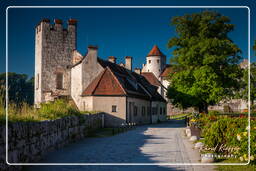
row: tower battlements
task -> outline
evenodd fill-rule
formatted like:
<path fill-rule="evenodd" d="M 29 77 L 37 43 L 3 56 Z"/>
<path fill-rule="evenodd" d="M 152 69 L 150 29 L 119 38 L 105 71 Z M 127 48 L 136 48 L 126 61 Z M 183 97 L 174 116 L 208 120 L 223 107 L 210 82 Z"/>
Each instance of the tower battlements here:
<path fill-rule="evenodd" d="M 67 22 L 67 28 L 64 28 L 63 25 L 63 21 L 60 19 L 54 19 L 54 23 L 52 24 L 50 20 L 51 19 L 44 19 L 40 21 L 36 27 L 36 33 L 38 33 L 42 31 L 46 31 L 59 32 L 76 32 L 76 30 L 77 20 L 73 19 L 69 19 Z"/>

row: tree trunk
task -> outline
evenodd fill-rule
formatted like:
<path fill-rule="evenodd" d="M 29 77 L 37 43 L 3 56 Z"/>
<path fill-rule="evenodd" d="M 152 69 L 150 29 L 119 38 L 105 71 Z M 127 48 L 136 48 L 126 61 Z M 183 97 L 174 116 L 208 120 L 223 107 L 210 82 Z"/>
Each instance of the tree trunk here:
<path fill-rule="evenodd" d="M 208 104 L 206 103 L 204 103 L 200 105 L 199 108 L 199 113 L 206 113 L 207 115 L 208 111 Z"/>

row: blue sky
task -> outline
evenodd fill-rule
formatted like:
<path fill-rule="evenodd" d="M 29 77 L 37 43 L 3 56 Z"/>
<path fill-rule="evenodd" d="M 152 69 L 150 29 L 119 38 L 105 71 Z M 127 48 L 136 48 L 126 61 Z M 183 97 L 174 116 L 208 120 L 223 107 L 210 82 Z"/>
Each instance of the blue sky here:
<path fill-rule="evenodd" d="M 175 36 L 175 27 L 170 25 L 170 21 L 173 16 L 179 16 L 190 13 L 199 12 L 206 9 L 171 8 L 167 9 L 157 9 L 153 8 L 147 9 L 87 9 L 47 9 L 43 8 L 31 9 L 9 9 L 8 13 L 9 15 L 8 19 L 9 25 L 8 33 L 9 70 L 10 72 L 24 73 L 32 76 L 34 72 L 34 30 L 37 23 L 44 18 L 48 18 L 53 22 L 54 17 L 61 19 L 65 22 L 70 18 L 74 18 L 78 20 L 77 33 L 77 48 L 80 53 L 85 54 L 88 44 L 99 45 L 99 56 L 105 59 L 109 56 L 117 56 L 117 62 L 123 62 L 124 56 L 128 55 L 133 57 L 134 63 L 133 67 L 140 67 L 145 61 L 145 57 L 155 43 L 157 44 L 163 53 L 167 55 L 168 63 L 172 53 L 172 49 L 167 49 L 167 43 L 169 39 Z M 163 3 L 164 1 L 160 1 L 157 3 L 147 3 L 153 1 L 140 1 L 140 3 L 120 3 L 116 1 L 108 1 L 108 4 L 102 1 L 97 1 L 93 3 L 87 4 L 83 2 L 76 1 L 71 4 L 66 2 L 59 4 L 54 1 L 43 1 L 43 4 L 38 1 L 8 2 L 4 4 L 5 6 L 12 5 L 184 5 L 247 5 L 251 8 L 252 18 L 255 14 L 255 2 L 251 1 L 235 1 L 235 3 L 230 1 L 210 1 L 206 3 L 203 1 L 195 1 L 192 4 L 191 1 L 184 1 L 180 0 L 179 3 Z M 248 18 L 247 20 L 248 9 L 237 9 L 226 9 L 211 9 L 231 18 L 231 23 L 235 25 L 235 30 L 229 34 L 230 38 L 242 49 L 242 56 L 248 58 Z M 0 39 L 0 53 L 1 57 L 0 72 L 5 72 L 5 39 Z M 0 29 L 1 37 L 5 37 L 5 31 L 2 26 Z M 256 40 L 255 32 L 251 32 L 251 39 Z M 4 11 L 4 6 L 2 6 L 1 18 L 5 17 Z M 252 30 L 255 28 L 252 22 Z M 1 20 L 2 24 L 6 24 Z"/>

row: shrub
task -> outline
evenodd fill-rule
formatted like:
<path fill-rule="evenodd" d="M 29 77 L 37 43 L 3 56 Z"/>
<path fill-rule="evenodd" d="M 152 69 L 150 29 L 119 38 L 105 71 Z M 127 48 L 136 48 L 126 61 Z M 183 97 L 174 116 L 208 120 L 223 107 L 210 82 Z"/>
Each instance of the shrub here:
<path fill-rule="evenodd" d="M 38 111 L 39 115 L 44 118 L 49 119 L 55 119 L 70 115 L 77 115 L 81 114 L 78 110 L 71 105 L 65 100 L 61 99 L 56 100 L 56 101 L 43 104 L 41 104 L 41 108 Z"/>
<path fill-rule="evenodd" d="M 225 116 L 204 115 L 200 115 L 200 118 L 196 120 L 200 126 L 201 124 L 202 136 L 204 137 L 203 141 L 207 147 L 208 147 L 212 148 L 222 144 L 227 146 L 228 147 L 234 147 L 234 148 L 238 147 L 239 149 L 240 150 L 235 153 L 241 161 L 247 161 L 248 159 L 248 119 L 246 118 L 233 118 Z M 251 120 L 251 137 L 250 135 L 251 141 L 251 162 L 255 164 L 256 152 L 256 122 L 255 120 Z M 209 119 L 213 117 L 215 117 L 215 119 Z"/>

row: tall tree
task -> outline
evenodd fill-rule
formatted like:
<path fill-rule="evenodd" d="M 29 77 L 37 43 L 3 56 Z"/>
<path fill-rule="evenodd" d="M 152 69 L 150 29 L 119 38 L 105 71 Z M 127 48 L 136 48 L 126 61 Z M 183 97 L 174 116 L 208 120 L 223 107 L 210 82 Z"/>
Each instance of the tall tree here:
<path fill-rule="evenodd" d="M 240 68 L 237 64 L 241 58 L 240 53 L 242 52 L 235 43 L 228 37 L 228 33 L 234 29 L 234 25 L 230 23 L 230 19 L 216 12 L 210 11 L 203 11 L 205 12 L 190 14 L 172 18 L 171 24 L 176 27 L 177 37 L 171 38 L 168 44 L 168 48 L 175 48 L 173 52 L 173 58 L 171 59 L 171 63 L 176 71 L 175 73 L 170 75 L 170 81 L 171 83 L 168 89 L 168 97 L 172 100 L 173 104 L 183 108 L 192 107 L 197 107 L 200 112 L 208 112 L 208 106 L 216 104 L 222 99 L 233 95 L 234 91 L 239 88 L 238 80 L 242 75 Z"/>
<path fill-rule="evenodd" d="M 11 72 L 9 72 L 8 75 L 8 95 L 9 101 L 13 102 L 18 105 L 24 102 L 29 104 L 33 104 L 34 96 L 34 78 L 28 79 L 28 76 L 25 74 L 19 74 Z M 6 87 L 5 88 L 6 80 L 6 73 L 1 73 L 0 76 L 0 94 L 2 99 L 0 100 L 5 101 L 5 97 Z"/>
<path fill-rule="evenodd" d="M 254 106 L 254 102 L 256 99 L 256 62 L 252 62 L 254 63 L 251 63 L 250 68 L 250 95 L 251 107 L 254 108 L 255 108 Z M 243 79 L 241 81 L 241 89 L 239 94 L 241 95 L 239 96 L 246 100 L 248 100 L 248 75 L 249 77 L 248 72 L 248 68 L 245 68 L 243 71 Z"/>

